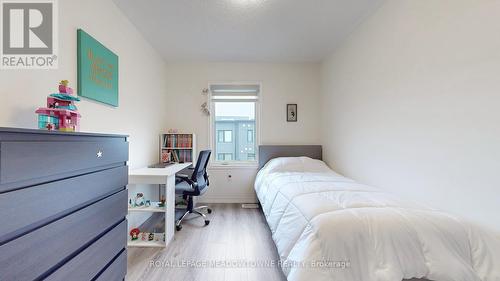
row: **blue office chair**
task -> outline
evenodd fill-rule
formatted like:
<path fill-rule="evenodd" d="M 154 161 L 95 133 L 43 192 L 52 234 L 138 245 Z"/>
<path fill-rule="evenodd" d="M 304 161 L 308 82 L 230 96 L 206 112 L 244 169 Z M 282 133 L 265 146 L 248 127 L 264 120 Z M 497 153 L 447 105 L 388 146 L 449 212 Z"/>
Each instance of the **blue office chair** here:
<path fill-rule="evenodd" d="M 208 225 L 210 222 L 205 214 L 199 211 L 207 208 L 207 213 L 209 214 L 213 211 L 206 206 L 193 207 L 193 197 L 203 195 L 208 190 L 209 182 L 207 171 L 207 167 L 211 154 L 211 150 L 205 150 L 200 152 L 196 166 L 190 169 L 184 170 L 176 174 L 176 194 L 182 194 L 184 199 L 187 201 L 187 209 L 176 223 L 176 228 L 179 232 L 182 228 L 182 220 L 189 214 L 197 214 L 205 219 L 205 225 Z"/>

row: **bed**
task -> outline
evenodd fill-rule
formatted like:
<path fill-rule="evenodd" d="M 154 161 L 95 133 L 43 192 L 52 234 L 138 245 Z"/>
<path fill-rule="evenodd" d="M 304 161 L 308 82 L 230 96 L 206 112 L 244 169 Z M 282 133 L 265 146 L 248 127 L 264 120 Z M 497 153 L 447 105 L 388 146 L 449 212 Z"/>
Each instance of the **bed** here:
<path fill-rule="evenodd" d="M 280 256 L 282 268 L 289 281 L 324 281 L 328 280 L 353 281 L 398 281 L 416 278 L 439 281 L 500 281 L 500 243 L 498 234 L 483 229 L 459 218 L 421 204 L 406 201 L 380 189 L 358 183 L 331 170 L 321 159 L 321 146 L 260 146 L 259 151 L 259 164 L 261 168 L 255 182 L 255 189 Z"/>

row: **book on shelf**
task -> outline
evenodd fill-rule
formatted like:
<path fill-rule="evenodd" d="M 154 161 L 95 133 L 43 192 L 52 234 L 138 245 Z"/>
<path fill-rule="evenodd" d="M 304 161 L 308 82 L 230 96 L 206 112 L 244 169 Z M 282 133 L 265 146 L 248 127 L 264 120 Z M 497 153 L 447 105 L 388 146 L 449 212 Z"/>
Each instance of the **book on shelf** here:
<path fill-rule="evenodd" d="M 163 145 L 164 147 L 173 148 L 192 148 L 193 142 L 192 135 L 188 134 L 166 134 L 163 140 Z"/>
<path fill-rule="evenodd" d="M 176 151 L 172 151 L 172 154 L 174 162 L 179 162 L 179 158 Z"/>
<path fill-rule="evenodd" d="M 195 135 L 193 134 L 171 133 L 161 134 L 160 143 L 160 162 L 164 163 L 173 162 L 182 163 L 189 162 L 193 162 L 196 156 L 195 139 Z"/>
<path fill-rule="evenodd" d="M 192 162 L 192 151 L 190 150 L 180 148 L 178 149 L 163 149 L 161 155 L 161 162 L 163 163 L 167 163 L 172 161 L 175 162 L 181 163 L 188 162 Z"/>

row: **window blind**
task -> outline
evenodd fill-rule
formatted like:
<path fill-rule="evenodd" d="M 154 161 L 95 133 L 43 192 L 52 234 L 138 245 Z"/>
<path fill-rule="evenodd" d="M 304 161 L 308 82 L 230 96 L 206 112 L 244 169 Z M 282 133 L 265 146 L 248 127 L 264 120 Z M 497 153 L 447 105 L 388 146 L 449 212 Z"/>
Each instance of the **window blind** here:
<path fill-rule="evenodd" d="M 260 85 L 211 85 L 210 88 L 212 100 L 217 101 L 257 101 L 259 97 L 260 89 Z"/>

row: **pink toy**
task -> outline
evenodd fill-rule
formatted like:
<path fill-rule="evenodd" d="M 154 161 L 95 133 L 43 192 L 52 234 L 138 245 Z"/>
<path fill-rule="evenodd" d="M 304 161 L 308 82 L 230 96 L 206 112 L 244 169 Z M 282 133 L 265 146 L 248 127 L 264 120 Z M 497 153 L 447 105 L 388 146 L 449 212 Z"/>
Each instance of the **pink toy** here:
<path fill-rule="evenodd" d="M 59 91 L 60 93 L 64 93 L 69 95 L 73 95 L 73 93 L 74 93 L 72 88 L 71 87 L 67 87 L 63 85 L 59 85 Z"/>
<path fill-rule="evenodd" d="M 39 116 L 39 128 L 41 129 L 67 131 L 79 131 L 79 121 L 82 116 L 78 113 L 74 102 L 79 101 L 79 98 L 73 96 L 73 89 L 67 86 L 69 82 L 66 80 L 60 81 L 59 89 L 59 93 L 51 94 L 47 99 L 47 107 L 37 109 L 36 112 Z"/>
<path fill-rule="evenodd" d="M 59 92 L 61 93 L 65 93 L 69 95 L 73 95 L 73 89 L 70 87 L 68 87 L 69 82 L 67 81 L 69 80 L 62 80 L 59 85 Z"/>
<path fill-rule="evenodd" d="M 39 108 L 36 113 L 43 116 L 48 116 L 53 117 L 54 123 L 45 123 L 45 126 L 43 128 L 50 130 L 54 129 L 58 129 L 60 131 L 65 131 L 70 132 L 75 131 L 79 131 L 79 120 L 81 116 L 78 112 L 64 109 L 43 108 Z"/>
<path fill-rule="evenodd" d="M 55 125 L 51 123 L 49 123 L 46 125 L 46 129 L 50 131 L 55 129 Z"/>
<path fill-rule="evenodd" d="M 61 84 L 59 86 L 59 92 L 62 93 L 66 93 L 66 91 L 67 87 Z"/>

